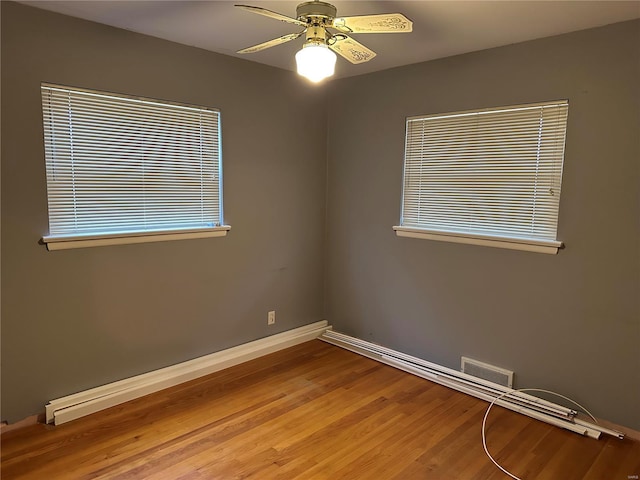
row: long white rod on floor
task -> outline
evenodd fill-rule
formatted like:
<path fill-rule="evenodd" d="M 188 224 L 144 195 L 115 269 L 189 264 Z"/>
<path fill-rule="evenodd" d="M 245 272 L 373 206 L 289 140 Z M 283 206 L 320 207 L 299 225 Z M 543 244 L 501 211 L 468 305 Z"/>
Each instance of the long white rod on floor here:
<path fill-rule="evenodd" d="M 543 414 L 525 407 L 516 405 L 511 403 L 507 400 L 495 400 L 495 404 L 516 412 L 574 432 L 583 435 L 587 435 L 593 438 L 599 438 L 600 433 L 585 426 L 580 426 L 565 420 L 562 420 L 554 416 Z M 415 367 L 405 362 L 392 359 L 389 364 L 440 384 L 483 400 L 491 402 L 497 397 L 482 393 L 472 388 L 468 388 L 461 385 L 456 385 L 444 379 L 422 372 L 420 368 Z"/>
<path fill-rule="evenodd" d="M 319 339 L 416 375 L 442 385 L 490 402 L 496 400 L 496 404 L 508 409 L 568 430 L 597 439 L 603 433 L 621 438 L 625 437 L 623 433 L 575 418 L 576 411 L 533 396 L 444 367 L 359 339 L 333 331 L 327 330 Z M 510 393 L 508 397 L 495 399 L 506 393 Z"/>
<path fill-rule="evenodd" d="M 328 338 L 323 334 L 320 339 L 362 355 L 389 365 L 407 372 L 461 392 L 489 402 L 493 401 L 499 395 L 492 395 L 484 393 L 476 389 L 452 382 L 447 379 L 431 373 L 420 367 L 387 355 L 380 355 L 358 346 L 333 338 Z M 599 438 L 600 433 L 588 428 L 585 426 L 579 426 L 569 422 L 561 420 L 557 417 L 540 413 L 522 406 L 516 405 L 505 400 L 497 400 L 495 403 L 503 407 L 569 430 L 582 435 L 588 435 L 593 438 Z"/>
<path fill-rule="evenodd" d="M 459 382 L 474 386 L 480 385 L 490 391 L 495 392 L 497 397 L 500 394 L 514 391 L 508 387 L 501 385 L 451 369 L 375 344 L 333 331 L 328 331 L 324 334 L 329 338 L 334 338 L 379 354 L 394 357 L 425 368 L 431 371 L 435 374 L 449 378 Z M 557 416 L 564 417 L 572 417 L 576 415 L 577 411 L 556 404 L 537 397 L 520 392 L 514 392 L 510 398 L 516 399 L 533 408 L 546 409 L 557 413 Z"/>
<path fill-rule="evenodd" d="M 579 425 L 587 426 L 600 432 L 608 435 L 617 437 L 620 439 L 624 438 L 625 434 L 619 431 L 601 426 L 597 424 L 593 424 L 589 422 L 580 419 L 574 418 L 573 422 Z"/>

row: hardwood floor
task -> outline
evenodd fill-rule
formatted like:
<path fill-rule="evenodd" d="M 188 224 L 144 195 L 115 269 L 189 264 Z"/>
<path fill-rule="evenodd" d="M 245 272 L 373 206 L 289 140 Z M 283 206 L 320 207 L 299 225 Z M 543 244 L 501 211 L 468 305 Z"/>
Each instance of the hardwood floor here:
<path fill-rule="evenodd" d="M 372 479 L 495 480 L 508 478 L 489 461 L 482 449 L 480 427 L 487 403 L 319 341 L 314 340 L 182 385 L 144 397 L 61 426 L 36 425 L 2 434 L 1 479 L 166 479 L 171 480 L 232 479 Z M 606 437 L 595 441 L 496 407 L 488 422 L 488 447 L 501 464 L 524 480 L 627 480 L 640 473 L 640 443 Z"/>

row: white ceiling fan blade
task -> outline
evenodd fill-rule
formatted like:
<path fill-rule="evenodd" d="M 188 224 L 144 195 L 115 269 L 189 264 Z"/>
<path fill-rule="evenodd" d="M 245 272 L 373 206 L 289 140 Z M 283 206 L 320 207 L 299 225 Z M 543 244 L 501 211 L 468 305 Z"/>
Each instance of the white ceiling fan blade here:
<path fill-rule="evenodd" d="M 307 25 L 306 23 L 291 17 L 286 16 L 263 8 L 259 7 L 244 5 L 235 5 L 235 7 L 238 7 L 253 13 L 259 14 L 265 16 L 288 23 L 290 23 L 306 27 Z"/>
<path fill-rule="evenodd" d="M 295 39 L 301 36 L 304 32 L 303 30 L 302 32 L 289 34 L 268 41 L 260 44 L 245 48 L 240 50 L 236 52 L 242 54 L 249 53 L 253 53 L 275 46 Z"/>
<path fill-rule="evenodd" d="M 366 62 L 372 59 L 376 56 L 376 53 L 366 47 L 358 42 L 347 36 L 342 34 L 338 34 L 331 38 L 336 39 L 335 43 L 329 43 L 328 46 L 334 51 L 352 63 L 357 64 Z"/>
<path fill-rule="evenodd" d="M 412 31 L 412 22 L 403 15 L 399 13 L 358 16 L 334 18 L 332 27 L 347 33 L 407 33 Z"/>

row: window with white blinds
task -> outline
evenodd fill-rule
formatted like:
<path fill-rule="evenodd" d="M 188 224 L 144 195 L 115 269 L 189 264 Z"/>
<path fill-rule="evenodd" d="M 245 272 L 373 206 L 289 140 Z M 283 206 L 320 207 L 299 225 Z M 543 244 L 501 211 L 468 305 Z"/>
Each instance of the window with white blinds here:
<path fill-rule="evenodd" d="M 401 225 L 394 228 L 398 235 L 554 253 L 563 244 L 556 239 L 568 108 L 568 101 L 552 102 L 407 118 Z"/>
<path fill-rule="evenodd" d="M 43 238 L 50 249 L 117 243 L 126 243 L 224 235 L 229 228 L 222 224 L 220 113 L 216 110 L 48 84 L 41 84 L 49 218 L 49 235 Z"/>

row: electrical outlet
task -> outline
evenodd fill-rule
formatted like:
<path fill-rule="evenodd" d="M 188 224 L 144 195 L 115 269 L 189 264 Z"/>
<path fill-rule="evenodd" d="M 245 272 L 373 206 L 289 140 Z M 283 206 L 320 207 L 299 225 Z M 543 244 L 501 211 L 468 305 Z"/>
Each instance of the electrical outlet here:
<path fill-rule="evenodd" d="M 275 324 L 276 320 L 276 316 L 275 318 L 276 312 L 274 311 L 269 311 L 268 314 L 268 325 L 272 325 Z"/>

